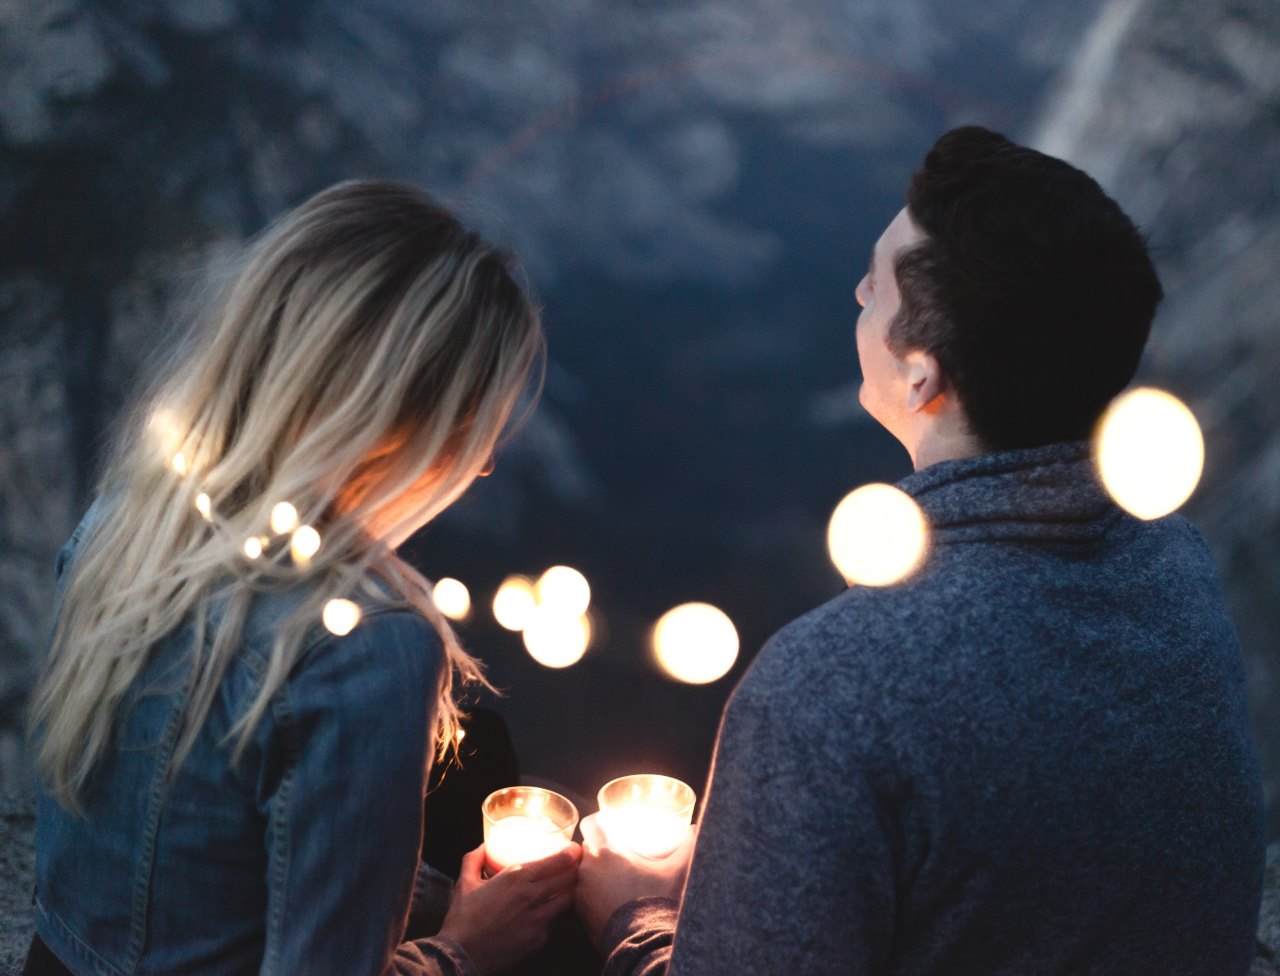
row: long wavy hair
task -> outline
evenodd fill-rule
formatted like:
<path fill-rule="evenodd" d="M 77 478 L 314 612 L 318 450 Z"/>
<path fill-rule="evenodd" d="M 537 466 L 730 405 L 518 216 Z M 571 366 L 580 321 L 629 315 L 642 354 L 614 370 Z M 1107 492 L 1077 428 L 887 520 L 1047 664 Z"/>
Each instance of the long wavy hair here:
<path fill-rule="evenodd" d="M 456 682 L 484 681 L 478 662 L 466 653 L 431 600 L 431 584 L 395 554 L 393 547 L 453 502 L 483 469 L 544 351 L 539 315 L 513 277 L 510 261 L 413 186 L 389 181 L 356 181 L 326 189 L 269 227 L 251 247 L 240 271 L 170 361 L 122 431 L 99 488 L 98 511 L 65 582 L 48 659 L 29 711 L 39 773 L 59 803 L 79 811 L 78 793 L 109 742 L 117 709 L 158 641 L 186 622 L 194 623 L 187 698 L 172 770 L 188 755 L 236 649 L 255 593 L 305 585 L 306 600 L 279 626 L 257 697 L 231 731 L 238 758 L 331 598 L 354 597 L 415 607 L 430 620 L 443 642 L 448 662 L 438 689 L 437 745 L 442 755 L 455 740 L 459 713 L 454 694 Z M 316 531 L 290 534 L 295 521 Z"/>

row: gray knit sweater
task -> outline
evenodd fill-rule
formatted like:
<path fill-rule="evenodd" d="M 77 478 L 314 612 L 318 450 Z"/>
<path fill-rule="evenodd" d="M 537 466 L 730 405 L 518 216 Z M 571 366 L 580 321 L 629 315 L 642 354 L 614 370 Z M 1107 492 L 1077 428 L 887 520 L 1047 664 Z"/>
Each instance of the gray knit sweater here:
<path fill-rule="evenodd" d="M 1250 968 L 1264 856 L 1261 783 L 1245 714 L 1242 661 L 1209 553 L 1193 526 L 1178 516 L 1144 524 L 1121 513 L 1097 486 L 1086 446 L 1075 443 L 938 464 L 902 481 L 932 523 L 932 546 L 924 569 L 908 582 L 885 589 L 856 587 L 786 627 L 766 645 L 734 693 L 723 718 L 695 856 L 682 906 L 651 898 L 620 908 L 605 930 L 606 973 L 674 975 L 838 973 L 913 976 L 1080 974 L 1238 976 Z"/>

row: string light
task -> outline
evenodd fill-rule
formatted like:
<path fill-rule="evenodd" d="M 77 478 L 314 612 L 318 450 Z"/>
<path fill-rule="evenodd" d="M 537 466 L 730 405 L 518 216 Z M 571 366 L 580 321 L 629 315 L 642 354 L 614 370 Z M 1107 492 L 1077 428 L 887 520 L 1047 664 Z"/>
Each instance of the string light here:
<path fill-rule="evenodd" d="M 173 455 L 170 464 L 173 471 L 182 476 L 186 475 L 189 469 L 187 460 L 185 456 L 182 452 L 178 452 Z"/>
<path fill-rule="evenodd" d="M 923 560 L 928 541 L 928 525 L 923 513 L 914 500 L 899 489 L 886 484 L 869 484 L 856 489 L 844 498 L 835 509 L 829 523 L 827 540 L 830 557 L 847 582 L 870 586 L 887 586 L 903 580 L 917 569 Z"/>
<path fill-rule="evenodd" d="M 535 598 L 538 605 L 550 608 L 555 612 L 568 617 L 578 617 L 586 613 L 590 604 L 591 591 L 587 580 L 580 571 L 564 565 L 556 565 L 546 570 L 539 579 L 535 588 Z"/>
<path fill-rule="evenodd" d="M 259 538 L 251 536 L 245 540 L 243 547 L 243 551 L 246 557 L 252 560 L 256 560 L 262 556 L 263 550 L 262 544 Z"/>
<path fill-rule="evenodd" d="M 299 518 L 296 508 L 290 502 L 282 501 L 273 506 L 270 517 L 270 524 L 273 532 L 280 535 L 290 533 L 298 526 Z"/>
<path fill-rule="evenodd" d="M 309 525 L 303 525 L 294 530 L 290 539 L 290 551 L 293 562 L 300 568 L 305 568 L 310 564 L 311 558 L 320 550 L 322 542 L 320 534 L 315 528 Z"/>
<path fill-rule="evenodd" d="M 454 620 L 463 620 L 469 615 L 471 607 L 471 597 L 468 589 L 463 583 L 456 579 L 446 577 L 438 580 L 433 586 L 432 595 L 433 601 L 444 616 Z"/>
<path fill-rule="evenodd" d="M 1172 394 L 1153 388 L 1137 388 L 1118 397 L 1107 410 L 1100 423 L 1095 450 L 1100 479 L 1116 503 L 1139 519 L 1150 520 L 1169 514 L 1186 502 L 1198 485 L 1204 464 L 1204 442 L 1201 428 L 1189 408 Z"/>
<path fill-rule="evenodd" d="M 523 628 L 523 641 L 527 651 L 534 660 L 545 667 L 559 669 L 572 666 L 582 659 L 590 643 L 591 629 L 589 619 L 585 616 L 565 616 L 554 607 L 537 606 Z"/>
<path fill-rule="evenodd" d="M 527 578 L 520 576 L 509 576 L 501 585 L 495 595 L 492 606 L 494 617 L 501 626 L 511 631 L 522 631 L 537 605 L 533 585 Z"/>
<path fill-rule="evenodd" d="M 212 509 L 210 496 L 206 493 L 202 492 L 197 495 L 195 502 L 195 507 L 201 516 L 207 521 L 212 521 Z"/>
<path fill-rule="evenodd" d="M 362 614 L 358 605 L 349 599 L 335 598 L 328 601 L 323 608 L 322 617 L 325 627 L 336 636 L 344 636 L 352 631 L 359 622 Z"/>
<path fill-rule="evenodd" d="M 679 681 L 692 684 L 706 684 L 717 680 L 725 675 L 737 660 L 740 644 L 738 633 L 730 618 L 720 609 L 707 603 L 693 602 L 674 607 L 660 618 L 653 632 L 653 647 L 656 659 L 666 674 Z"/>

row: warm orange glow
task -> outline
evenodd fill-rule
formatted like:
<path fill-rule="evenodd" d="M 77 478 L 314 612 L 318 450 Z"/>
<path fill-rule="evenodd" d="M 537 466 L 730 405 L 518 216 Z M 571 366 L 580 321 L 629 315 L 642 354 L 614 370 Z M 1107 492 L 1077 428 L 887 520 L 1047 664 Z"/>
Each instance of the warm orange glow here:
<path fill-rule="evenodd" d="M 591 593 L 589 584 L 581 572 L 568 566 L 558 565 L 550 568 L 543 573 L 535 586 L 535 599 L 540 606 L 549 607 L 563 616 L 577 617 L 586 613 L 589 607 Z"/>
<path fill-rule="evenodd" d="M 923 513 L 913 499 L 897 488 L 886 484 L 868 484 L 850 493 L 837 506 L 829 522 L 827 540 L 830 557 L 847 582 L 870 586 L 885 586 L 900 582 L 916 570 L 922 562 L 928 543 L 928 526 Z"/>
<path fill-rule="evenodd" d="M 526 578 L 521 576 L 509 576 L 500 586 L 493 600 L 492 609 L 496 620 L 504 628 L 514 631 L 522 631 L 526 625 L 536 606 L 536 601 L 533 584 Z"/>
<path fill-rule="evenodd" d="M 681 605 L 667 612 L 656 625 L 653 636 L 653 647 L 657 661 L 669 676 L 684 683 L 699 684 L 710 683 L 724 676 L 736 661 L 739 649 L 739 637 L 731 619 L 721 610 L 709 604 L 696 602 Z"/>
<path fill-rule="evenodd" d="M 174 472 L 180 475 L 184 475 L 188 472 L 189 468 L 188 462 L 185 456 L 182 452 L 176 452 L 171 459 L 171 467 Z"/>
<path fill-rule="evenodd" d="M 486 866 L 495 872 L 507 867 L 549 857 L 569 844 L 578 821 L 578 811 L 571 802 L 559 794 L 537 787 L 520 786 L 499 790 L 487 797 L 481 806 Z"/>
<path fill-rule="evenodd" d="M 1096 444 L 1096 459 L 1102 482 L 1117 504 L 1138 518 L 1150 520 L 1169 514 L 1184 504 L 1197 487 L 1204 466 L 1204 443 L 1201 429 L 1190 409 L 1173 395 L 1154 388 L 1137 388 L 1121 395 L 1111 404 L 1100 423 Z"/>
<path fill-rule="evenodd" d="M 471 597 L 468 589 L 463 583 L 456 579 L 446 577 L 440 579 L 434 584 L 432 595 L 434 603 L 444 616 L 454 620 L 461 620 L 467 617 L 471 608 Z"/>
<path fill-rule="evenodd" d="M 273 532 L 282 535 L 292 532 L 298 525 L 299 517 L 295 506 L 285 500 L 273 506 L 270 517 L 270 525 Z"/>
<path fill-rule="evenodd" d="M 319 532 L 311 526 L 303 525 L 293 531 L 290 541 L 290 550 L 293 561 L 299 568 L 305 568 L 321 547 L 322 541 Z"/>
<path fill-rule="evenodd" d="M 585 616 L 568 616 L 561 613 L 553 606 L 537 606 L 526 621 L 523 633 L 524 645 L 532 658 L 543 666 L 558 669 L 574 665 L 583 657 L 590 643 L 591 631 L 589 619 Z"/>
<path fill-rule="evenodd" d="M 358 605 L 349 599 L 337 598 L 328 601 L 323 608 L 322 618 L 325 626 L 330 632 L 337 636 L 343 636 L 351 632 L 360 621 L 362 614 Z"/>
<path fill-rule="evenodd" d="M 600 813 L 599 824 L 611 843 L 620 845 L 644 857 L 655 859 L 669 856 L 688 835 L 696 796 L 691 788 L 679 780 L 657 774 L 635 774 L 612 781 L 600 789 L 598 796 Z"/>

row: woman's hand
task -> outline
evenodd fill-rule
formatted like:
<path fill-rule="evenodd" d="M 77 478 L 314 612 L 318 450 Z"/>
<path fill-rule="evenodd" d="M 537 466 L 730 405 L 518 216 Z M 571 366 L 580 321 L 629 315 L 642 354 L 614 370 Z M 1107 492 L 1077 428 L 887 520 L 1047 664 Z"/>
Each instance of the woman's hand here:
<path fill-rule="evenodd" d="M 510 867 L 485 880 L 481 873 L 484 857 L 483 845 L 464 856 L 449 908 L 439 934 L 459 944 L 482 974 L 501 971 L 546 943 L 550 922 L 573 903 L 577 868 L 582 856 L 581 846 L 574 844 L 544 860 Z"/>
<path fill-rule="evenodd" d="M 580 824 L 583 837 L 583 852 L 575 895 L 577 910 L 592 941 L 599 948 L 604 927 L 613 912 L 628 902 L 645 896 L 661 896 L 680 899 L 696 840 L 696 825 L 690 829 L 687 837 L 675 851 L 662 859 L 650 859 L 625 849 L 611 847 L 597 820 L 597 813 L 583 819 Z"/>

